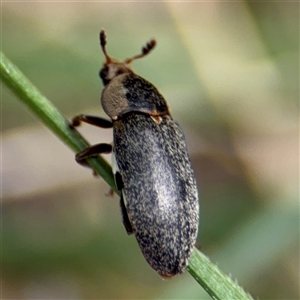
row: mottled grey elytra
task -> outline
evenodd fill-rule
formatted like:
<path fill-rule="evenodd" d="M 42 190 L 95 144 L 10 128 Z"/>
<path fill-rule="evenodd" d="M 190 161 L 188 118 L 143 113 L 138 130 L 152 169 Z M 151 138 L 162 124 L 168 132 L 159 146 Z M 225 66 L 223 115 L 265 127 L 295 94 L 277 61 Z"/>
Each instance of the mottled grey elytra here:
<path fill-rule="evenodd" d="M 131 62 L 148 54 L 154 47 L 156 43 L 153 39 L 142 48 L 142 53 L 122 62 L 111 58 L 106 51 L 106 36 L 102 29 L 100 35 L 100 44 L 106 60 L 99 73 L 104 85 L 101 100 L 102 107 L 111 120 L 93 116 L 81 115 L 74 118 L 72 125 L 77 127 L 82 121 L 104 128 L 113 128 L 113 144 L 98 144 L 90 147 L 76 155 L 76 160 L 81 164 L 86 164 L 86 158 L 101 153 L 112 153 L 112 164 L 117 188 L 121 191 L 120 205 L 123 219 L 123 223 L 128 234 L 134 234 L 142 252 L 150 266 L 163 278 L 168 278 L 184 272 L 196 241 L 199 219 L 199 205 L 197 188 L 187 149 L 185 138 L 182 129 L 171 117 L 168 106 L 165 99 L 151 83 L 134 73 L 130 66 Z"/>

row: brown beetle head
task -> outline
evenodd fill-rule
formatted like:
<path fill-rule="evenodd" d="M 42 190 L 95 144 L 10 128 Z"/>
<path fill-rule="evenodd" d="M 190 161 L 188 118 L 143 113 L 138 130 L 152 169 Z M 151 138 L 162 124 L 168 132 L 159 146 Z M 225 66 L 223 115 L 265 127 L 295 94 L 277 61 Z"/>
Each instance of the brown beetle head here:
<path fill-rule="evenodd" d="M 112 58 L 107 54 L 106 49 L 106 38 L 105 31 L 102 29 L 100 32 L 100 43 L 102 51 L 105 56 L 106 60 L 104 64 L 99 73 L 99 75 L 103 82 L 104 86 L 105 86 L 114 78 L 122 74 L 127 73 L 133 73 L 133 69 L 132 71 L 130 64 L 132 61 L 145 56 L 155 47 L 156 43 L 155 39 L 150 40 L 142 49 L 142 53 L 140 54 L 127 59 L 123 62 L 121 62 L 117 59 Z"/>
<path fill-rule="evenodd" d="M 106 51 L 106 38 L 104 30 L 100 30 L 100 44 L 106 60 L 101 70 L 100 70 L 99 75 L 103 82 L 104 86 L 101 97 L 101 103 L 103 108 L 106 113 L 112 120 L 116 120 L 125 114 L 131 112 L 144 113 L 153 116 L 156 121 L 156 117 L 169 113 L 166 101 L 152 84 L 134 73 L 130 65 L 132 61 L 145 56 L 155 47 L 156 43 L 154 39 L 150 40 L 142 49 L 140 54 L 127 59 L 122 62 L 109 56 Z"/>

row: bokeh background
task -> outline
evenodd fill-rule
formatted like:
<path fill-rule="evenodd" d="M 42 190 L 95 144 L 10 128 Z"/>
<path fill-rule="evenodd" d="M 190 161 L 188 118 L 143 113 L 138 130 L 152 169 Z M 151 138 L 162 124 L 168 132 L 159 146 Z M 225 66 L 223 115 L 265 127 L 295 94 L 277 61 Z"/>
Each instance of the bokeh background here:
<path fill-rule="evenodd" d="M 2 50 L 55 105 L 69 119 L 81 113 L 105 116 L 99 101 L 102 86 L 98 73 L 104 59 L 99 46 L 98 34 L 101 28 L 106 29 L 109 55 L 123 59 L 139 53 L 141 46 L 152 37 L 157 38 L 157 47 L 148 57 L 132 63 L 136 72 L 154 84 L 168 100 L 173 116 L 184 129 L 201 197 L 201 219 L 198 241 L 204 253 L 257 299 L 299 299 L 299 54 L 299 3 L 286 1 L 267 2 L 130 2 L 13 2 L 1 2 Z M 74 162 L 74 154 L 46 128 L 2 85 L 2 272 L 2 299 L 210 299 L 205 292 L 188 273 L 164 282 L 146 263 L 134 238 L 127 235 L 121 221 L 118 198 L 104 196 L 110 189 L 101 178 L 94 178 L 89 170 L 81 167 Z M 92 143 L 112 141 L 112 131 L 85 125 L 79 130 Z"/>

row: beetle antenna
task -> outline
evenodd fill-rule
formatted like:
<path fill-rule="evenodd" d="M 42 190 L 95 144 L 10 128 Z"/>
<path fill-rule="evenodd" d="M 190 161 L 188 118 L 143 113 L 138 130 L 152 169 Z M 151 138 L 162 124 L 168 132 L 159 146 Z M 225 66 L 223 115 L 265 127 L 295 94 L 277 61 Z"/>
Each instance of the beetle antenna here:
<path fill-rule="evenodd" d="M 143 48 L 142 46 L 142 51 L 141 51 L 142 53 L 131 58 L 126 59 L 124 62 L 125 64 L 129 64 L 130 63 L 134 60 L 141 58 L 145 56 L 154 48 L 156 44 L 156 40 L 154 39 L 150 40 Z"/>
<path fill-rule="evenodd" d="M 109 56 L 106 51 L 106 47 L 105 47 L 107 42 L 106 41 L 106 37 L 105 32 L 102 28 L 99 35 L 100 41 L 100 43 L 102 51 L 104 54 L 106 59 L 106 63 L 110 63 L 111 62 L 111 58 Z"/>

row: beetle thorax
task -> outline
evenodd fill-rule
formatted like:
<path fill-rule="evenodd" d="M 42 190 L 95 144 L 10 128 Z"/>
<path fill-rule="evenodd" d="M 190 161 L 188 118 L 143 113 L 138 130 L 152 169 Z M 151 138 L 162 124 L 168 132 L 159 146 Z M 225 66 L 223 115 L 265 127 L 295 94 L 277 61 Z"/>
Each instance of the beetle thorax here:
<path fill-rule="evenodd" d="M 111 119 L 115 120 L 124 113 L 128 111 L 128 101 L 126 97 L 127 91 L 123 84 L 124 77 L 129 76 L 128 72 L 114 76 L 104 88 L 102 92 L 101 99 L 101 103 L 103 108 L 105 112 Z"/>

